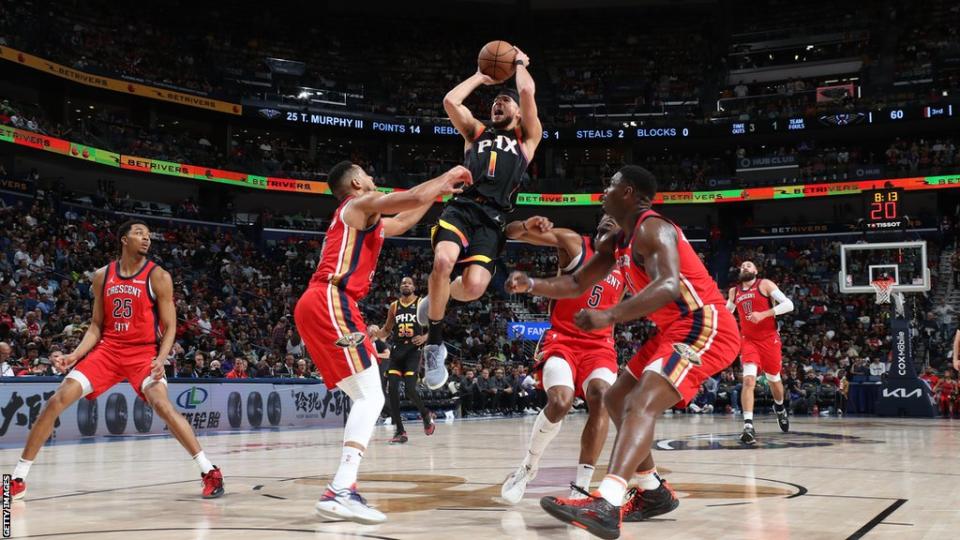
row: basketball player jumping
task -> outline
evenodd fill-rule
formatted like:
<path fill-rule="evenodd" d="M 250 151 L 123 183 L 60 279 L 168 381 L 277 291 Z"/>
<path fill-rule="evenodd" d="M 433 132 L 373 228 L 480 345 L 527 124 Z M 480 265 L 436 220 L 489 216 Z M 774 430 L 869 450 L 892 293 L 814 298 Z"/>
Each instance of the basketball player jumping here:
<path fill-rule="evenodd" d="M 575 395 L 587 401 L 589 416 L 581 436 L 580 455 L 575 484 L 580 490 L 572 489 L 571 497 L 576 497 L 589 488 L 596 462 L 605 442 L 609 425 L 608 414 L 603 404 L 603 396 L 616 379 L 618 365 L 613 336 L 613 326 L 587 331 L 582 330 L 573 323 L 573 316 L 583 308 L 607 309 L 617 304 L 623 296 L 624 280 L 620 270 L 616 268 L 599 283 L 578 297 L 556 300 L 551 309 L 551 329 L 543 335 L 534 369 L 541 372 L 539 378 L 548 397 L 546 406 L 536 418 L 523 462 L 503 483 L 501 497 L 513 505 L 519 502 L 524 495 L 527 484 L 536 477 L 543 452 L 560 430 L 562 420 L 570 410 Z M 506 238 L 557 248 L 559 275 L 568 275 L 579 269 L 593 256 L 595 244 L 617 227 L 612 217 L 606 216 L 600 222 L 595 237 L 582 236 L 570 229 L 542 227 L 541 222 L 546 218 L 536 217 L 510 223 L 506 229 Z"/>
<path fill-rule="evenodd" d="M 660 332 L 640 349 L 605 396 L 605 403 L 618 431 L 608 473 L 597 490 L 583 499 L 542 498 L 541 505 L 552 516 L 604 538 L 619 538 L 621 521 L 639 521 L 674 510 L 680 503 L 664 480 L 657 475 L 651 451 L 656 420 L 664 411 L 678 404 L 685 405 L 695 397 L 703 381 L 731 364 L 739 351 L 740 341 L 735 320 L 726 308 L 716 285 L 679 227 L 650 209 L 657 189 L 653 175 L 639 166 L 626 166 L 614 175 L 604 193 L 604 211 L 616 220 L 622 231 L 604 238 L 598 245 L 596 254 L 574 274 L 536 281 L 517 271 L 508 278 L 508 290 L 556 298 L 581 296 L 618 266 L 633 297 L 606 310 L 585 309 L 574 315 L 574 322 L 581 330 L 590 331 L 646 316 L 656 324 Z M 624 504 L 628 483 L 637 482 L 638 487 Z"/>
<path fill-rule="evenodd" d="M 436 427 L 432 415 L 423 404 L 417 389 L 421 347 L 426 341 L 426 336 L 416 318 L 417 300 L 413 278 L 408 276 L 401 279 L 400 298 L 390 304 L 385 322 L 382 328 L 371 327 L 371 335 L 376 339 L 385 339 L 391 335 L 392 347 L 388 372 L 388 389 L 390 400 L 391 417 L 396 428 L 394 436 L 390 442 L 394 444 L 402 444 L 408 441 L 400 413 L 400 403 L 399 384 L 403 382 L 407 398 L 413 403 L 420 412 L 426 435 L 432 435 Z"/>
<path fill-rule="evenodd" d="M 139 397 L 148 403 L 167 425 L 171 433 L 193 458 L 201 473 L 203 498 L 215 498 L 224 494 L 222 473 L 206 457 L 190 425 L 168 400 L 164 364 L 175 342 L 176 314 L 173 296 L 173 283 L 169 273 L 147 258 L 151 243 L 149 227 L 140 220 L 129 220 L 121 225 L 118 232 L 121 253 L 119 259 L 96 271 L 90 287 L 94 297 L 91 323 L 80 343 L 71 354 L 52 353 L 51 359 L 61 373 L 73 368 L 47 403 L 30 432 L 20 459 L 14 470 L 11 491 L 15 499 L 23 498 L 26 488 L 25 479 L 36 456 L 53 431 L 56 420 L 65 409 L 83 397 L 93 400 L 124 379 L 129 382 Z"/>
<path fill-rule="evenodd" d="M 439 196 L 457 194 L 472 183 L 469 171 L 460 165 L 438 177 L 407 191 L 385 194 L 378 192 L 372 178 L 359 167 L 346 160 L 331 168 L 328 180 L 331 190 L 340 203 L 326 232 L 317 269 L 296 306 L 294 314 L 296 325 L 309 353 L 329 389 L 338 387 L 352 399 L 352 407 L 345 425 L 341 462 L 336 474 L 315 507 L 318 514 L 329 519 L 342 519 L 371 524 L 384 522 L 387 516 L 368 505 L 356 488 L 358 468 L 384 404 L 379 368 L 375 363 L 376 353 L 357 303 L 368 293 L 385 237 L 401 235 L 415 225 Z M 383 218 L 381 214 L 397 214 L 391 218 Z"/>
<path fill-rule="evenodd" d="M 418 318 L 421 324 L 428 327 L 428 343 L 424 351 L 426 370 L 425 383 L 433 390 L 445 384 L 447 373 L 444 363 L 447 353 L 443 340 L 442 321 L 450 297 L 460 301 L 471 301 L 480 297 L 487 288 L 504 242 L 505 213 L 511 212 L 524 174 L 542 138 L 542 127 L 538 117 L 535 99 L 535 83 L 527 69 L 531 60 L 518 49 L 516 59 L 516 90 L 505 88 L 497 95 L 491 108 L 489 128 L 475 118 L 463 102 L 479 86 L 501 83 L 478 72 L 455 87 L 445 97 L 444 106 L 453 124 L 465 140 L 465 165 L 472 173 L 474 185 L 449 201 L 442 213 L 433 234 L 435 258 L 428 285 L 428 295 L 418 306 Z M 462 275 L 451 282 L 450 278 L 456 265 L 463 265 Z"/>
<path fill-rule="evenodd" d="M 743 376 L 741 396 L 744 424 L 741 442 L 747 445 L 756 445 L 756 438 L 753 423 L 754 393 L 758 372 L 761 368 L 770 384 L 774 400 L 774 408 L 780 429 L 786 433 L 789 429 L 788 411 L 784 405 L 784 387 L 780 376 L 782 360 L 781 343 L 775 317 L 791 312 L 794 306 L 791 300 L 769 279 L 758 278 L 758 269 L 752 261 L 745 261 L 740 266 L 739 285 L 731 288 L 728 295 L 727 309 L 739 314 L 742 341 L 741 346 L 741 362 L 743 366 Z"/>

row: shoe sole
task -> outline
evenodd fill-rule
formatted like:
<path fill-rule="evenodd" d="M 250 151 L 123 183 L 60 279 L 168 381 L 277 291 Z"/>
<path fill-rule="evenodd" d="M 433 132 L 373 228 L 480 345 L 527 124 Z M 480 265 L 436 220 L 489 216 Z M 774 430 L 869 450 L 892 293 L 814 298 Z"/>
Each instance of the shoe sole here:
<path fill-rule="evenodd" d="M 327 519 L 334 520 L 346 520 L 362 524 L 371 525 L 381 524 L 386 521 L 385 516 L 383 520 L 365 518 L 348 511 L 341 505 L 329 508 L 315 505 L 314 509 L 317 516 Z M 332 509 L 337 508 L 337 510 Z"/>
<path fill-rule="evenodd" d="M 202 495 L 203 500 L 204 499 L 213 499 L 218 498 L 224 495 L 225 491 L 222 487 L 216 491 L 209 495 Z"/>
<path fill-rule="evenodd" d="M 624 515 L 623 522 L 642 522 L 661 515 L 666 514 L 675 510 L 679 507 L 680 503 L 678 499 L 672 499 L 670 507 L 665 509 L 660 509 L 654 510 L 648 513 L 643 513 L 640 518 L 630 518 Z"/>
<path fill-rule="evenodd" d="M 24 498 L 25 496 L 25 491 L 13 496 L 12 495 L 12 500 L 20 500 Z"/>
<path fill-rule="evenodd" d="M 619 529 L 612 531 L 604 529 L 593 528 L 588 524 L 581 523 L 574 517 L 565 512 L 560 506 L 552 504 L 552 502 L 541 499 L 540 504 L 542 509 L 554 518 L 573 526 L 585 530 L 590 533 L 606 540 L 617 540 L 621 534 Z"/>

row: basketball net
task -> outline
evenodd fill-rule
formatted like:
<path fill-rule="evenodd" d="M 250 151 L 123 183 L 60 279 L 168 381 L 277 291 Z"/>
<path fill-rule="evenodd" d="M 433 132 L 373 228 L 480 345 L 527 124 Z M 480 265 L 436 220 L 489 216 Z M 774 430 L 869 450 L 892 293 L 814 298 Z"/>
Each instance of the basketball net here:
<path fill-rule="evenodd" d="M 891 298 L 892 288 L 895 282 L 894 280 L 887 279 L 873 280 L 871 284 L 876 294 L 876 304 L 890 304 Z"/>
<path fill-rule="evenodd" d="M 902 316 L 904 312 L 904 297 L 902 293 L 893 293 L 893 287 L 895 284 L 895 280 L 889 279 L 872 280 L 871 285 L 876 293 L 876 304 L 887 304 L 891 303 L 891 297 L 894 301 L 897 315 Z"/>

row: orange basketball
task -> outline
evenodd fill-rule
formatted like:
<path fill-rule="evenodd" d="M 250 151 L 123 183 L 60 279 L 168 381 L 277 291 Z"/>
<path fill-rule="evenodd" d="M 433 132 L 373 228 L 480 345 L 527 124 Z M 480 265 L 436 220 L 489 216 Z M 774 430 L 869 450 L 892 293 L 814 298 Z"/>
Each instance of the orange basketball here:
<path fill-rule="evenodd" d="M 487 43 L 481 50 L 478 56 L 478 66 L 480 71 L 484 74 L 498 81 L 505 80 L 514 74 L 515 69 L 516 51 L 512 45 L 505 41 L 498 40 Z"/>

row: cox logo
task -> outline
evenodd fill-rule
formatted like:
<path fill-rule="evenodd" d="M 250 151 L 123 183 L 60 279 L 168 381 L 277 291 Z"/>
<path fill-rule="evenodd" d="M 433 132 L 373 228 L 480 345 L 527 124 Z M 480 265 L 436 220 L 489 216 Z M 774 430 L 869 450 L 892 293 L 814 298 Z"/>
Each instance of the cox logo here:
<path fill-rule="evenodd" d="M 208 396 L 208 391 L 200 387 L 192 386 L 189 389 L 185 390 L 178 395 L 176 399 L 177 405 L 183 409 L 192 410 L 190 409 L 195 409 L 206 401 Z"/>

